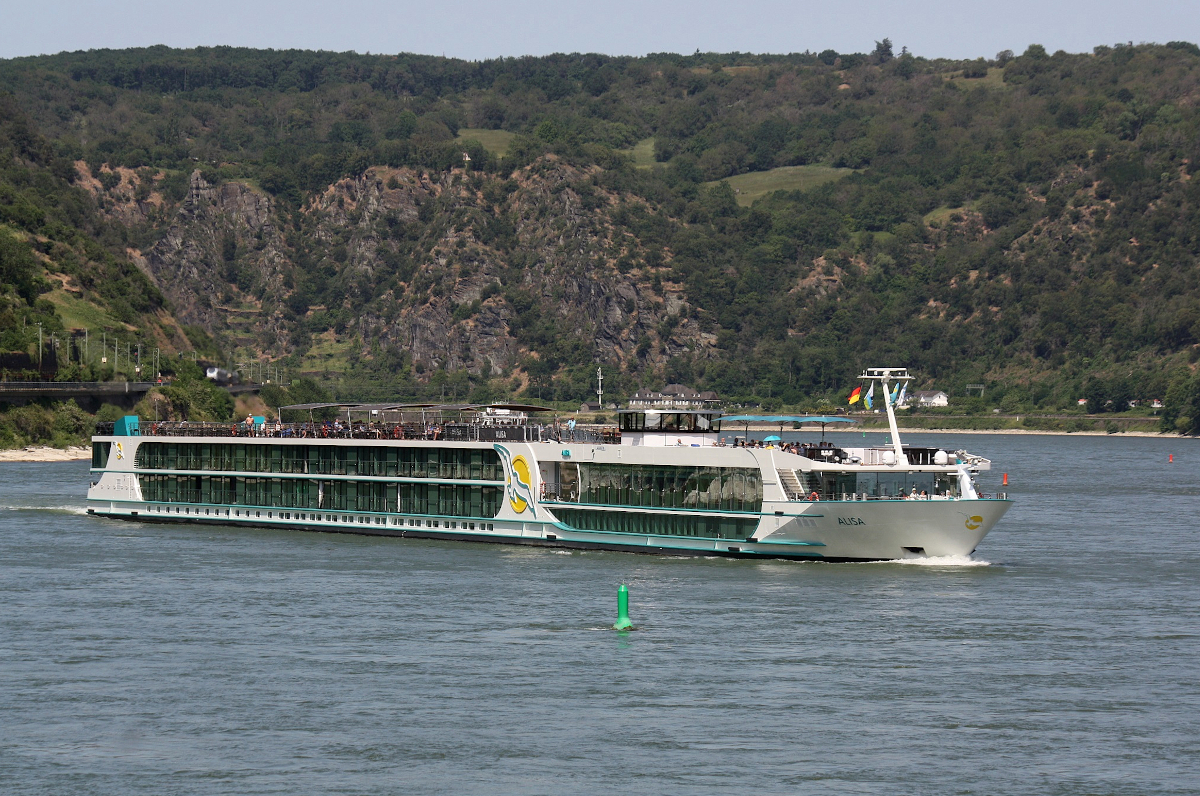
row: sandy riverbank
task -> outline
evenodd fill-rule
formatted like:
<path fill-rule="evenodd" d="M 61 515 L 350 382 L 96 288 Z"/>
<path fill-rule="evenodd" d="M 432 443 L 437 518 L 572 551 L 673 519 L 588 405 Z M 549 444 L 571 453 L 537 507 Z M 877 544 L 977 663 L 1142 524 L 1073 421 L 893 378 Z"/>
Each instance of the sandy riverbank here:
<path fill-rule="evenodd" d="M 91 449 L 83 446 L 71 446 L 64 449 L 60 449 L 43 446 L 29 446 L 21 449 L 7 450 L 0 451 L 0 462 L 48 462 L 82 460 L 91 459 Z"/>
<path fill-rule="evenodd" d="M 1018 435 L 1087 436 L 1134 437 L 1145 437 L 1179 439 L 1179 435 L 1156 432 L 1136 431 L 1124 431 L 1110 434 L 1106 431 L 1057 431 L 1022 429 L 1008 429 L 988 430 L 899 428 L 901 434 L 918 434 L 922 433 L 945 434 L 995 434 Z M 887 433 L 887 429 L 867 429 L 873 431 Z"/>

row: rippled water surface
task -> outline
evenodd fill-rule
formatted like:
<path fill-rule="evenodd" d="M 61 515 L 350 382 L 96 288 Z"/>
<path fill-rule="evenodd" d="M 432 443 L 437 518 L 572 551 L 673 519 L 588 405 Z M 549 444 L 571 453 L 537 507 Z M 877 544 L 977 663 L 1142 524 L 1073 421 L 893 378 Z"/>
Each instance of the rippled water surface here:
<path fill-rule="evenodd" d="M 993 492 L 1007 471 L 1016 505 L 970 560 L 846 565 L 671 558 L 213 527 L 151 525 L 96 519 L 83 513 L 87 463 L 0 465 L 0 792 L 15 794 L 387 794 L 836 793 L 1131 794 L 1200 792 L 1200 442 L 1090 437 L 932 436 L 908 439 L 971 449 L 997 462 L 980 483 Z M 608 630 L 618 582 L 629 582 L 637 632 L 621 635 Z"/>

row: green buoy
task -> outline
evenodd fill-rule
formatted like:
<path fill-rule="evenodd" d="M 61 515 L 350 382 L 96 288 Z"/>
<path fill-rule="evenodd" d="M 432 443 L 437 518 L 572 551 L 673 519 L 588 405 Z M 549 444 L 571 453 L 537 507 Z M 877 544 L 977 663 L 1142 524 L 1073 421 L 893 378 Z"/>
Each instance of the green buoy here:
<path fill-rule="evenodd" d="M 617 620 L 613 627 L 616 630 L 630 630 L 634 629 L 631 621 L 628 615 L 628 587 L 624 584 L 620 584 L 618 591 L 618 615 Z"/>

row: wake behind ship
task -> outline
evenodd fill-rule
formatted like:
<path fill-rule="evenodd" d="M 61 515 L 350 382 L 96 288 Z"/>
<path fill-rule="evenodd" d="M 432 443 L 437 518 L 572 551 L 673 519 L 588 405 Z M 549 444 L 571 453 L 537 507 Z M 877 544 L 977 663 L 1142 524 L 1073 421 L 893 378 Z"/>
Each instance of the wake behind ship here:
<path fill-rule="evenodd" d="M 965 452 L 901 446 L 890 402 L 887 406 L 893 444 L 886 447 L 839 447 L 824 443 L 799 446 L 794 450 L 728 444 L 720 429 L 731 420 L 715 408 L 623 409 L 618 434 L 568 429 L 535 420 L 542 407 L 515 405 L 469 406 L 330 404 L 283 407 L 298 412 L 338 411 L 337 421 L 295 423 L 142 423 L 129 416 L 93 437 L 93 483 L 88 492 L 89 514 L 142 521 L 204 523 L 671 554 L 853 561 L 970 554 L 1011 505 L 1006 494 L 988 498 L 976 492 L 971 476 L 991 463 Z M 910 379 L 904 368 L 869 369 L 861 378 L 881 382 L 884 387 Z M 776 417 L 780 422 L 829 418 Z"/>

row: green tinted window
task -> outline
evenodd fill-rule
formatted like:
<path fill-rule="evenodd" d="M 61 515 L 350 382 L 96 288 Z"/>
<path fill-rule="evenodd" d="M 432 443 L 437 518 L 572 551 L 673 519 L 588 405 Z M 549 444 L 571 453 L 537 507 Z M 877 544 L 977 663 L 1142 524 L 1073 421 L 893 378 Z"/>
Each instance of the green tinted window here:
<path fill-rule="evenodd" d="M 103 468 L 107 466 L 108 459 L 111 446 L 111 442 L 93 442 L 92 449 L 92 462 L 91 466 L 94 468 Z M 139 447 L 138 456 L 140 460 L 142 455 L 142 451 Z"/>
<path fill-rule="evenodd" d="M 316 474 L 388 476 L 466 480 L 502 480 L 498 454 L 491 449 L 399 448 L 387 446 L 319 446 L 256 444 L 222 444 L 146 442 L 139 447 L 135 467 L 148 470 L 230 471 L 293 474 Z M 107 442 L 93 445 L 93 466 L 103 467 L 107 460 Z"/>
<path fill-rule="evenodd" d="M 755 468 L 725 468 L 677 466 L 594 464 L 579 464 L 578 502 L 588 504 L 756 512 L 762 509 L 762 485 L 759 470 Z"/>

